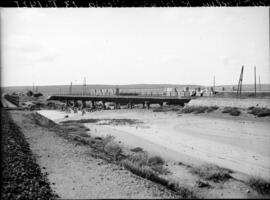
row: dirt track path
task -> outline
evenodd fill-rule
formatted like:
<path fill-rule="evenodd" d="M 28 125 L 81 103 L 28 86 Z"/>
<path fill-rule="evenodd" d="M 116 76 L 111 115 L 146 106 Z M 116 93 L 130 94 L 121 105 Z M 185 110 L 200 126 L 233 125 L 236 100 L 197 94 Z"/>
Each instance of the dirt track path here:
<path fill-rule="evenodd" d="M 175 196 L 168 190 L 149 181 L 144 180 L 117 166 L 112 164 L 106 163 L 100 159 L 93 158 L 89 154 L 90 149 L 85 146 L 81 146 L 73 144 L 58 136 L 53 132 L 34 124 L 22 111 L 11 112 L 12 117 L 22 130 L 27 140 L 30 144 L 31 149 L 36 156 L 39 164 L 44 171 L 48 172 L 48 178 L 52 186 L 52 187 L 61 198 L 85 198 L 166 198 L 171 198 Z"/>

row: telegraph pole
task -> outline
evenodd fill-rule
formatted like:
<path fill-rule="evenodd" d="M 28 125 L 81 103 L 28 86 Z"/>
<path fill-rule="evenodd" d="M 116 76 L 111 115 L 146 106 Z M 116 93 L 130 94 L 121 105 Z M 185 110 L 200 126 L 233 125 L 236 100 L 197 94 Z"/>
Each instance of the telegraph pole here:
<path fill-rule="evenodd" d="M 213 82 L 213 91 L 215 94 L 215 77 L 214 75 Z"/>
<path fill-rule="evenodd" d="M 261 92 L 261 84 L 260 75 L 259 77 L 259 88 Z"/>
<path fill-rule="evenodd" d="M 87 93 L 86 92 L 86 78 L 84 76 L 83 87 L 83 94 Z"/>
<path fill-rule="evenodd" d="M 237 96 L 241 97 L 242 86 L 243 76 L 244 66 L 242 66 L 242 67 L 239 80 L 238 85 L 237 92 Z"/>
<path fill-rule="evenodd" d="M 72 92 L 72 81 L 70 85 L 69 91 L 70 95 Z"/>
<path fill-rule="evenodd" d="M 255 93 L 254 94 L 256 98 L 256 65 L 254 68 L 254 91 Z"/>

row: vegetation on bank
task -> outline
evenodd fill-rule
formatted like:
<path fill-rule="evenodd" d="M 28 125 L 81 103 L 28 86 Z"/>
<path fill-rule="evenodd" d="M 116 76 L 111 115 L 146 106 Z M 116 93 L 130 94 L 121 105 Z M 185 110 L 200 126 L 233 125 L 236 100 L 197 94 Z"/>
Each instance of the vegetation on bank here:
<path fill-rule="evenodd" d="M 154 182 L 162 185 L 171 190 L 178 195 L 183 198 L 196 198 L 195 194 L 187 188 L 181 187 L 175 182 L 171 180 L 164 178 L 163 174 L 164 175 L 169 173 L 165 166 L 165 161 L 161 157 L 157 156 L 150 156 L 141 148 L 136 148 L 129 150 L 124 150 L 122 146 L 120 146 L 118 142 L 115 141 L 113 136 L 99 137 L 93 137 L 85 131 L 82 124 L 72 121 L 66 122 L 61 125 L 57 124 L 50 120 L 44 117 L 37 113 L 32 113 L 27 116 L 36 122 L 39 125 L 47 128 L 55 132 L 60 136 L 66 139 L 79 145 L 88 145 L 92 148 L 91 155 L 95 157 L 101 158 L 109 162 L 113 162 L 125 168 L 135 174 L 139 176 L 147 179 Z M 85 133 L 82 135 L 83 131 Z"/>
<path fill-rule="evenodd" d="M 198 167 L 194 167 L 190 169 L 190 172 L 194 174 L 196 174 L 200 177 L 205 180 L 217 182 L 223 182 L 228 180 L 231 178 L 232 178 L 230 174 L 232 173 L 232 171 L 228 169 L 222 168 L 215 165 L 203 165 L 205 166 Z"/>
<path fill-rule="evenodd" d="M 2 174 L 1 195 L 1 199 L 43 199 L 45 200 L 50 199 L 54 199 L 58 197 L 52 190 L 45 174 L 42 173 L 40 168 L 36 161 L 24 136 L 17 125 L 13 122 L 8 112 L 2 110 L 1 117 L 1 135 L 2 133 L 1 150 L 2 159 L 1 168 Z"/>
<path fill-rule="evenodd" d="M 164 107 L 159 107 L 154 109 L 153 112 L 165 112 L 172 111 L 180 113 L 178 114 L 187 113 L 192 113 L 196 114 L 203 113 L 208 112 L 206 113 L 212 112 L 218 109 L 220 107 L 214 106 L 187 106 L 183 107 L 177 106 L 162 106 Z"/>
<path fill-rule="evenodd" d="M 254 115 L 258 117 L 261 117 L 270 116 L 270 109 L 268 108 L 253 107 L 249 107 L 248 109 L 249 113 Z"/>
<path fill-rule="evenodd" d="M 223 113 L 227 113 L 233 116 L 239 116 L 241 114 L 241 110 L 240 112 L 239 108 L 235 107 L 225 107 L 222 112 Z"/>
<path fill-rule="evenodd" d="M 129 125 L 140 124 L 144 122 L 134 119 L 124 119 L 126 118 L 120 119 L 98 119 L 90 118 L 92 119 L 88 119 L 72 120 L 68 120 L 61 122 L 62 124 L 79 123 L 96 123 L 101 122 L 100 125 Z"/>
<path fill-rule="evenodd" d="M 270 192 L 270 181 L 263 180 L 262 178 L 257 177 L 253 177 L 248 180 L 248 185 L 252 188 L 257 191 L 261 194 L 268 194 L 269 196 Z"/>
<path fill-rule="evenodd" d="M 57 124 L 50 120 L 36 113 L 32 113 L 27 116 L 38 124 L 55 132 L 60 136 L 65 138 L 78 145 L 89 145 L 91 148 L 91 155 L 119 165 L 139 176 L 157 183 L 166 187 L 183 198 L 196 198 L 196 195 L 188 188 L 180 186 L 178 182 L 174 181 L 166 175 L 171 173 L 166 167 L 166 163 L 160 156 L 151 156 L 140 147 L 133 148 L 129 150 L 122 147 L 112 136 L 100 137 L 94 137 L 89 133 L 89 129 L 85 128 L 81 123 L 77 123 L 73 121 L 66 122 L 61 125 Z M 178 164 L 186 167 L 192 173 L 197 175 L 199 178 L 195 185 L 200 188 L 204 187 L 208 188 L 212 187 L 211 183 L 215 182 L 219 183 L 223 183 L 229 180 L 234 179 L 231 175 L 232 171 L 228 169 L 223 168 L 213 165 L 208 165 L 195 167 L 179 162 Z M 261 194 L 268 194 L 269 184 L 268 182 L 250 180 L 250 182 L 246 182 L 246 184 Z"/>
<path fill-rule="evenodd" d="M 213 106 L 189 106 L 187 105 L 183 107 L 179 106 L 166 106 L 160 107 L 153 109 L 153 112 L 166 112 L 173 111 L 178 113 L 179 114 L 184 114 L 193 113 L 193 114 L 210 113 L 220 109 L 221 113 L 226 113 L 232 116 L 238 116 L 242 114 L 242 112 L 245 113 L 251 114 L 257 117 L 263 117 L 270 116 L 270 110 L 269 108 L 259 107 L 253 107 L 253 106 L 246 109 L 242 109 L 237 107 L 232 107 L 228 106 L 221 108 L 223 107 Z"/>

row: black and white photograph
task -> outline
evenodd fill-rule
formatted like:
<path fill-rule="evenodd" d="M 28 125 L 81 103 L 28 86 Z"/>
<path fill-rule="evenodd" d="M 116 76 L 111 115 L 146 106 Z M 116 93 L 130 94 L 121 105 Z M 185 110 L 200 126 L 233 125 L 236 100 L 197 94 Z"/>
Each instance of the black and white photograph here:
<path fill-rule="evenodd" d="M 269 7 L 138 7 L 114 8 L 104 7 L 97 8 L 0 8 L 1 75 L 1 199 L 161 199 L 175 199 L 270 198 L 270 60 Z"/>

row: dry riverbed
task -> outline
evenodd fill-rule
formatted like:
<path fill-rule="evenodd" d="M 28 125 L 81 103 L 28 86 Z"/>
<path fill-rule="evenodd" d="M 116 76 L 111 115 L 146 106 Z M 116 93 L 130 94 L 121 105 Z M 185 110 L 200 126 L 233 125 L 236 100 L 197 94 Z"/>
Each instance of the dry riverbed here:
<path fill-rule="evenodd" d="M 252 189 L 248 184 L 251 175 L 257 177 L 262 177 L 267 180 L 269 179 L 270 166 L 269 157 L 269 148 L 270 138 L 268 132 L 270 127 L 268 119 L 259 120 L 254 118 L 228 117 L 222 117 L 215 115 L 199 115 L 187 114 L 178 116 L 177 114 L 172 112 L 164 113 L 156 113 L 145 110 L 115 110 L 111 111 L 106 110 L 87 114 L 83 116 L 80 113 L 76 114 L 69 114 L 58 111 L 39 111 L 39 113 L 59 123 L 60 122 L 71 120 L 85 120 L 83 124 L 89 128 L 88 134 L 92 136 L 101 136 L 112 135 L 127 148 L 141 147 L 151 155 L 158 155 L 166 160 L 166 167 L 171 173 L 164 176 L 178 182 L 180 186 L 188 187 L 197 194 L 198 197 L 220 198 L 225 197 L 257 197 L 261 196 L 258 192 Z M 138 122 L 133 124 L 117 124 L 117 119 L 120 121 L 124 119 L 134 120 Z M 221 174 L 222 181 L 209 178 L 212 174 Z M 86 120 L 92 119 L 89 123 Z M 65 118 L 66 114 L 70 117 Z"/>

